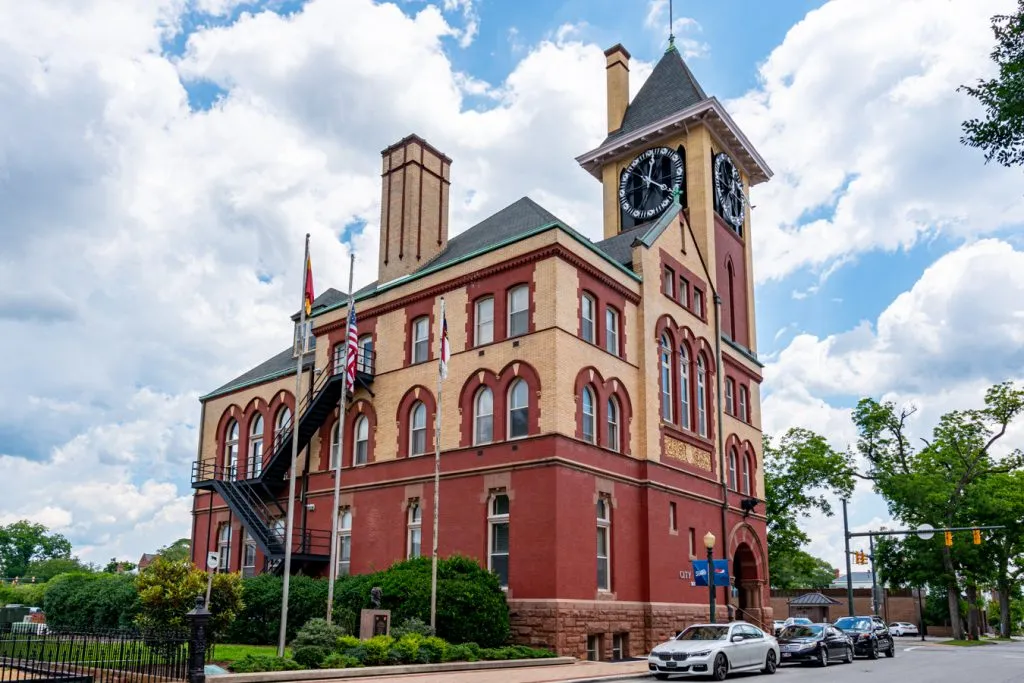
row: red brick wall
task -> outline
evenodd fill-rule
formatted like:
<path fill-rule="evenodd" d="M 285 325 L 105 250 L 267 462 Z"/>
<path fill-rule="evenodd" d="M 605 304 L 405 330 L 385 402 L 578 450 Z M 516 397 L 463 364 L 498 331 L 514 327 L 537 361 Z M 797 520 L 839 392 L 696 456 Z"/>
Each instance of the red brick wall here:
<path fill-rule="evenodd" d="M 748 277 L 744 252 L 744 243 L 716 214 L 715 219 L 715 257 L 717 261 L 715 265 L 716 285 L 723 302 L 723 312 L 722 329 L 737 343 L 749 348 L 750 342 L 748 319 L 747 283 Z M 728 269 L 728 263 L 732 264 L 734 275 L 732 297 L 732 301 L 736 311 L 730 312 L 730 299 Z M 731 327 L 735 322 L 735 330 Z"/>

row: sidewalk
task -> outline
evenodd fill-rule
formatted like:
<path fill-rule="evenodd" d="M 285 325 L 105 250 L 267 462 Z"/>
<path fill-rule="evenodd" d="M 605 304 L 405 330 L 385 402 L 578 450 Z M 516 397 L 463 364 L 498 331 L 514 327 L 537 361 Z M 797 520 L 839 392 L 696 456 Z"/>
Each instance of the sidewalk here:
<path fill-rule="evenodd" d="M 646 660 L 615 663 L 581 661 L 570 665 L 545 666 L 526 669 L 502 669 L 414 674 L 391 676 L 375 676 L 371 679 L 361 679 L 375 683 L 565 683 L 603 678 L 610 681 L 622 676 L 634 677 L 649 672 Z M 323 683 L 337 683 L 346 679 L 333 679 Z"/>

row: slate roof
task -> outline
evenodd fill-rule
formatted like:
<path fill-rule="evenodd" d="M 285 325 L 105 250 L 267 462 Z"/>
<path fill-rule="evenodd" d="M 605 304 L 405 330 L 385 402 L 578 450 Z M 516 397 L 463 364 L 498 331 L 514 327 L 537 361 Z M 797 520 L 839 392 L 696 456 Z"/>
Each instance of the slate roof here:
<path fill-rule="evenodd" d="M 648 222 L 622 232 L 612 237 L 596 242 L 595 246 L 616 262 L 632 270 L 632 244 L 643 237 L 651 226 L 653 222 Z"/>
<path fill-rule="evenodd" d="M 267 360 L 235 378 L 201 398 L 201 400 L 225 393 L 230 390 L 272 379 L 294 373 L 296 365 L 296 358 L 293 354 L 293 346 L 289 347 Z M 315 354 L 309 352 L 303 360 L 303 369 L 307 368 L 313 364 Z"/>
<path fill-rule="evenodd" d="M 811 592 L 789 600 L 789 605 L 794 606 L 828 606 L 841 604 L 840 602 L 818 592 Z"/>
<path fill-rule="evenodd" d="M 656 65 L 651 74 L 627 108 L 620 128 L 608 135 L 602 145 L 683 110 L 708 98 L 706 94 L 684 61 L 678 50 L 674 46 L 669 48 Z"/>

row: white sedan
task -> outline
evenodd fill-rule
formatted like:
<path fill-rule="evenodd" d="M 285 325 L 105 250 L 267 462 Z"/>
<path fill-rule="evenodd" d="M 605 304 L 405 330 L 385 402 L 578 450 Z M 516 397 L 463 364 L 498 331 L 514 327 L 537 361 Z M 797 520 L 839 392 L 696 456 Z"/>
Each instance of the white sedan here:
<path fill-rule="evenodd" d="M 688 627 L 674 638 L 655 647 L 648 657 L 649 669 L 657 679 L 665 680 L 671 675 L 692 676 L 711 676 L 713 680 L 724 680 L 729 673 L 758 671 L 769 674 L 775 673 L 779 659 L 779 647 L 775 637 L 744 621 L 736 621 L 726 624 L 697 624 Z"/>
<path fill-rule="evenodd" d="M 918 627 L 914 624 L 907 622 L 892 622 L 888 627 L 891 634 L 896 637 L 909 636 L 915 636 L 919 635 Z"/>

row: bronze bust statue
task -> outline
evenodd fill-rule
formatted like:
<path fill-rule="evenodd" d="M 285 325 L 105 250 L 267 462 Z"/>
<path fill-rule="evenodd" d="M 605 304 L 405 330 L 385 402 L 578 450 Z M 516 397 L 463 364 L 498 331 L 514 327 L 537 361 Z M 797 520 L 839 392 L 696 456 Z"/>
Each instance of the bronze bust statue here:
<path fill-rule="evenodd" d="M 370 593 L 371 604 L 373 609 L 381 609 L 382 591 L 380 587 L 372 587 Z"/>

